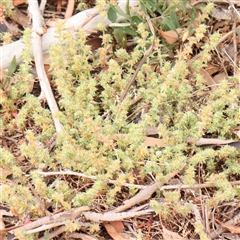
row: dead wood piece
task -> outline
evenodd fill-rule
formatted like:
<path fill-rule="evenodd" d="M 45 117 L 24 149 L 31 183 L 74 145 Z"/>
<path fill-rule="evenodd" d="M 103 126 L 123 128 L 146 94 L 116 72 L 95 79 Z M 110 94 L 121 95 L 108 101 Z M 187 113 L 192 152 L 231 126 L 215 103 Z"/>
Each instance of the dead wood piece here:
<path fill-rule="evenodd" d="M 154 192 L 162 186 L 163 186 L 163 183 L 161 182 L 157 182 L 149 186 L 142 190 L 133 197 L 130 199 L 125 201 L 123 205 L 118 207 L 111 212 L 121 212 L 125 210 L 130 208 L 135 205 L 149 199 Z M 167 177 L 168 181 L 183 170 L 186 166 L 186 162 L 182 167 L 177 170 L 173 171 L 174 172 L 169 173 Z"/>
<path fill-rule="evenodd" d="M 211 145 L 222 145 L 229 144 L 237 141 L 231 140 L 224 140 L 213 138 L 201 138 L 196 142 L 196 146 Z"/>
<path fill-rule="evenodd" d="M 197 184 L 191 185 L 185 184 L 167 185 L 161 186 L 160 189 L 163 190 L 185 189 L 194 189 L 211 188 L 215 188 L 215 184 L 213 183 L 205 183 L 201 184 Z M 47 172 L 37 171 L 37 173 L 43 176 L 48 176 L 67 175 L 74 175 L 80 177 L 88 178 L 93 180 L 97 180 L 97 177 L 95 176 L 91 176 L 81 173 L 80 173 L 67 170 L 66 171 L 52 172 Z M 130 184 L 126 183 L 122 183 L 122 186 L 131 187 L 133 187 L 139 189 L 145 189 L 149 187 L 145 185 Z M 238 185 L 240 185 L 240 181 L 233 181 L 229 183 L 233 186 Z M 113 184 L 117 184 L 115 180 L 110 180 L 109 178 L 108 182 Z"/>
<path fill-rule="evenodd" d="M 91 8 L 78 13 L 70 18 L 66 20 L 66 28 L 72 29 L 72 30 L 76 30 L 81 27 L 83 23 L 85 23 L 86 19 L 93 18 L 89 21 L 89 22 L 82 27 L 87 32 L 93 30 L 97 30 L 97 24 L 100 22 L 104 22 L 107 27 L 110 22 L 107 17 L 103 18 L 98 15 L 92 18 L 92 16 L 96 15 L 99 11 L 95 8 Z M 22 62 L 21 56 L 24 45 L 21 39 L 12 43 L 8 44 L 4 46 L 0 46 L 0 57 L 2 60 L 1 64 L 1 68 L 4 69 L 8 68 L 15 55 L 17 63 Z M 47 33 L 43 35 L 42 40 L 42 52 L 45 53 L 48 51 L 50 45 L 58 42 L 57 35 L 55 31 L 56 27 L 53 27 L 48 29 Z M 127 1 L 118 0 L 118 5 L 124 12 L 126 8 Z M 135 9 L 139 1 L 135 0 L 130 0 L 129 3 L 132 8 Z M 124 17 L 118 15 L 117 21 L 124 19 Z"/>
<path fill-rule="evenodd" d="M 240 4 L 239 0 L 212 0 L 210 1 L 214 3 L 218 3 L 233 4 L 239 6 L 240 6 Z M 196 1 L 197 4 L 206 2 L 210 2 L 207 0 L 199 0 L 201 1 Z"/>
<path fill-rule="evenodd" d="M 117 221 L 123 220 L 129 218 L 146 215 L 154 212 L 154 210 L 152 209 L 146 209 L 148 210 L 144 210 L 135 212 L 129 212 L 131 211 L 126 212 L 122 212 L 120 213 L 112 211 L 107 212 L 102 214 L 94 212 L 84 212 L 82 213 L 85 218 L 90 221 L 97 222 Z"/>
<path fill-rule="evenodd" d="M 31 26 L 31 23 L 30 25 L 28 17 L 17 8 L 15 6 L 14 11 L 14 13 L 11 18 L 13 19 L 11 20 L 13 20 L 19 24 L 23 27 L 26 28 Z"/>
<path fill-rule="evenodd" d="M 52 238 L 56 237 L 62 233 L 64 233 L 66 231 L 66 227 L 64 226 L 62 226 L 53 231 L 49 233 L 49 239 L 54 239 Z M 39 240 L 44 240 L 47 238 L 44 236 L 38 239 Z"/>
<path fill-rule="evenodd" d="M 74 171 L 67 170 L 65 171 L 53 172 L 49 172 L 37 171 L 37 173 L 43 176 L 48 176 L 65 175 L 72 175 L 80 177 L 89 178 L 87 179 L 97 180 L 97 177 L 92 175 L 87 175 L 83 173 L 74 172 Z M 142 185 L 133 184 L 127 183 L 122 183 L 121 185 L 123 186 L 136 188 L 139 189 L 143 189 L 147 187 L 148 186 Z M 110 178 L 107 183 L 116 184 L 116 180 L 112 180 Z"/>
<path fill-rule="evenodd" d="M 45 7 L 47 0 L 41 0 L 40 6 L 39 9 L 42 15 L 44 13 Z"/>
<path fill-rule="evenodd" d="M 44 231 L 64 225 L 66 221 L 61 221 L 63 222 L 58 222 L 45 225 L 47 224 L 45 224 L 37 228 L 35 228 L 31 230 L 26 231 L 26 234 L 31 234 L 40 232 Z M 58 234 L 60 234 L 59 232 Z"/>
<path fill-rule="evenodd" d="M 203 224 L 203 222 L 200 212 L 198 208 L 195 204 L 191 204 L 192 213 L 195 215 L 195 224 L 198 224 L 199 227 L 199 224 L 206 234 L 206 230 Z"/>
<path fill-rule="evenodd" d="M 34 57 L 37 73 L 40 83 L 42 93 L 44 94 L 47 100 L 50 109 L 53 116 L 58 112 L 59 112 L 59 109 L 54 97 L 50 84 L 45 71 L 43 61 L 43 57 L 42 42 L 41 35 L 45 33 L 44 26 L 43 28 L 44 23 L 43 18 L 41 14 L 38 6 L 38 2 L 34 0 L 29 0 L 29 7 L 28 9 L 30 14 L 32 18 L 32 45 Z M 59 132 L 63 130 L 63 126 L 60 122 L 58 118 L 54 117 L 53 118 L 55 125 L 56 131 Z"/>
<path fill-rule="evenodd" d="M 234 76 L 236 76 L 236 75 L 240 70 L 237 64 L 237 57 L 238 53 L 237 52 L 237 38 L 236 29 L 237 23 L 237 19 L 240 20 L 240 15 L 239 13 L 236 9 L 232 3 L 231 2 L 230 7 L 232 13 L 233 23 L 232 32 L 233 30 L 233 41 L 234 51 L 233 64 L 234 72 Z"/>
<path fill-rule="evenodd" d="M 73 220 L 77 217 L 84 211 L 88 211 L 90 210 L 89 207 L 84 206 L 72 210 L 56 214 L 51 216 L 43 217 L 35 221 L 18 228 L 18 230 L 21 230 L 28 231 L 39 227 L 43 225 L 46 225 L 55 223 L 64 223 L 67 219 L 71 219 Z M 16 232 L 17 230 L 16 230 L 12 232 Z"/>
<path fill-rule="evenodd" d="M 149 199 L 153 193 L 163 185 L 163 183 L 159 182 L 157 182 L 149 186 L 142 190 L 133 197 L 130 199 L 125 201 L 123 205 L 119 207 L 112 211 L 117 212 L 121 212 L 139 203 Z"/>
<path fill-rule="evenodd" d="M 168 185 L 163 186 L 159 189 L 163 190 L 167 190 L 182 189 L 195 189 L 210 188 L 214 188 L 216 187 L 214 183 L 205 183 L 203 184 L 198 184 L 190 185 L 186 184 Z M 236 185 L 240 185 L 240 181 L 233 181 L 229 183 L 233 186 Z"/>

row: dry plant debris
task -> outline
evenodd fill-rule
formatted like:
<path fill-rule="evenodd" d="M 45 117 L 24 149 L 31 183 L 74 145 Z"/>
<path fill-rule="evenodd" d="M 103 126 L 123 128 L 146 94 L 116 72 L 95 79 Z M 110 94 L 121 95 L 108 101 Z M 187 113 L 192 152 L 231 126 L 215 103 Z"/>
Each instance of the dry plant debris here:
<path fill-rule="evenodd" d="M 42 1 L 39 9 L 37 1 L 29 0 L 29 9 L 24 0 L 0 3 L 0 29 L 1 53 L 0 86 L 1 135 L 0 178 L 0 239 L 82 239 L 86 240 L 105 239 L 123 240 L 128 239 L 238 239 L 240 232 L 240 129 L 240 6 L 239 1 L 230 0 L 206 1 L 185 0 L 179 1 L 84 1 Z M 12 42 L 20 49 L 21 54 L 9 60 L 6 52 L 11 53 Z"/>

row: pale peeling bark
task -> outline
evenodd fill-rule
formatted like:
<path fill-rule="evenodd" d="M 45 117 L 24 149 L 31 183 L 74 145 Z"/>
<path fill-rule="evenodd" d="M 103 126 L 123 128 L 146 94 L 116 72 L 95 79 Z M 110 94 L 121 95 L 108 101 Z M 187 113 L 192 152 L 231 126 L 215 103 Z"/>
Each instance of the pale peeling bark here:
<path fill-rule="evenodd" d="M 49 28 L 46 34 L 45 32 L 44 23 L 39 6 L 37 0 L 29 0 L 29 14 L 32 19 L 32 50 L 39 80 L 42 92 L 40 96 L 41 97 L 45 95 L 50 109 L 53 115 L 54 116 L 59 110 L 53 94 L 46 74 L 44 69 L 44 65 L 43 54 L 47 52 L 50 45 L 58 42 L 55 32 L 55 27 Z M 86 32 L 98 29 L 97 28 L 97 24 L 103 21 L 107 27 L 111 22 L 106 18 L 102 19 L 102 17 L 97 14 L 97 8 L 93 8 L 81 12 L 70 18 L 66 22 L 66 27 L 73 31 L 78 29 L 82 27 Z M 18 63 L 22 61 L 21 56 L 24 44 L 19 40 L 10 44 L 0 47 L 1 69 L 6 69 L 10 64 L 14 56 L 15 56 Z M 55 117 L 53 117 L 57 133 L 63 129 L 63 127 L 59 120 Z M 124 11 L 126 4 L 126 0 L 119 0 L 119 5 Z M 129 2 L 132 7 L 136 7 L 138 0 L 133 0 Z M 122 19 L 122 17 L 118 17 L 118 20 Z M 40 9 L 43 10 L 44 6 Z"/>
<path fill-rule="evenodd" d="M 42 35 L 44 34 L 45 30 L 43 26 L 44 22 L 38 5 L 38 1 L 34 0 L 29 0 L 29 8 L 28 8 L 30 16 L 32 17 L 32 47 L 35 64 L 41 88 L 42 93 L 40 94 L 45 96 L 52 114 L 55 126 L 57 132 L 60 132 L 63 128 L 63 127 L 58 118 L 54 117 L 54 116 L 59 110 L 58 106 L 56 102 L 50 86 L 50 84 L 44 69 L 43 59 L 42 42 Z"/>
<path fill-rule="evenodd" d="M 79 13 L 66 20 L 66 27 L 75 30 L 82 27 L 87 32 L 97 29 L 97 24 L 103 21 L 107 27 L 111 22 L 106 18 L 102 19 L 102 17 L 96 14 L 99 13 L 95 7 L 90 9 L 86 10 Z M 15 56 L 18 63 L 22 61 L 21 55 L 24 45 L 21 40 L 19 40 L 12 43 L 8 44 L 4 46 L 0 46 L 0 59 L 2 59 L 0 68 L 5 70 L 9 66 L 14 56 Z M 58 42 L 55 31 L 55 27 L 52 27 L 47 30 L 47 33 L 42 36 L 42 50 L 45 54 L 48 50 L 50 45 Z M 119 0 L 119 5 L 124 11 L 126 4 L 126 0 Z M 130 4 L 133 9 L 138 5 L 138 0 L 130 0 Z M 84 25 L 87 19 L 92 18 L 88 23 Z M 119 16 L 117 20 L 118 21 L 124 18 Z"/>

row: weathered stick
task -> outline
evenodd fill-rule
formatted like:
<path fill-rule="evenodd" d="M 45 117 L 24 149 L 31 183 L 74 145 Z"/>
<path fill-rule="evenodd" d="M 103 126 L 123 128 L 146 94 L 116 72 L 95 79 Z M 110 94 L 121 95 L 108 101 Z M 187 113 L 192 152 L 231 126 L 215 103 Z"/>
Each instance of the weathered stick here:
<path fill-rule="evenodd" d="M 108 26 L 110 22 L 107 18 L 103 19 L 100 15 L 96 15 L 98 12 L 96 8 L 91 8 L 78 13 L 70 18 L 66 20 L 66 28 L 70 28 L 74 31 L 81 27 L 87 32 L 93 30 L 97 30 L 97 23 L 104 21 L 105 25 Z M 0 69 L 7 69 L 10 64 L 14 56 L 15 56 L 18 63 L 22 61 L 21 56 L 24 45 L 21 40 L 19 40 L 12 43 L 8 44 L 4 46 L 0 46 L 0 56 L 1 62 Z M 50 45 L 58 42 L 58 40 L 55 31 L 56 27 L 52 27 L 47 30 L 47 32 L 42 38 L 42 48 L 44 54 L 48 51 Z M 124 12 L 127 0 L 118 0 L 118 4 Z M 130 0 L 130 4 L 132 8 L 136 8 L 137 4 L 138 4 L 138 0 Z M 95 15 L 95 17 L 91 19 L 88 23 L 83 26 L 86 20 L 90 18 Z M 117 21 L 118 21 L 124 18 L 118 15 Z"/>
<path fill-rule="evenodd" d="M 32 46 L 35 64 L 41 88 L 42 93 L 44 94 L 47 100 L 50 109 L 53 116 L 58 112 L 59 112 L 59 109 L 54 97 L 53 93 L 51 89 L 50 84 L 44 69 L 43 59 L 42 44 L 42 37 L 41 37 L 44 33 L 45 31 L 43 26 L 44 22 L 38 5 L 38 1 L 34 0 L 29 0 L 29 8 L 28 6 L 29 13 L 32 18 Z M 53 118 L 55 125 L 56 131 L 58 132 L 62 131 L 63 127 L 58 118 L 54 117 Z"/>

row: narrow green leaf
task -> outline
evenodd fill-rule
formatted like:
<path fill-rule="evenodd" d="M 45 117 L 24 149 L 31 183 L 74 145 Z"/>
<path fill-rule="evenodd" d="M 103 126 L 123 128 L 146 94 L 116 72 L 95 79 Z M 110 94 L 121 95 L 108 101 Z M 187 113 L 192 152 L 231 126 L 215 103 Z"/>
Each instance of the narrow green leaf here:
<path fill-rule="evenodd" d="M 115 11 L 115 12 L 121 16 L 122 16 L 129 20 L 130 17 L 121 9 L 120 8 L 113 5 L 114 4 L 109 3 L 109 4 Z"/>
<path fill-rule="evenodd" d="M 139 16 L 135 15 L 133 16 L 132 17 L 132 21 L 137 24 L 139 24 L 143 22 L 143 18 L 142 20 Z"/>
<path fill-rule="evenodd" d="M 109 20 L 114 23 L 114 21 L 115 23 L 117 19 L 117 15 L 115 10 L 111 7 L 108 9 L 108 11 L 107 15 Z"/>
<path fill-rule="evenodd" d="M 142 10 L 146 15 L 147 13 L 147 9 L 145 5 L 142 1 L 140 1 L 140 5 Z"/>
<path fill-rule="evenodd" d="M 127 0 L 126 7 L 126 14 L 129 16 L 131 16 L 130 11 L 129 0 Z"/>
<path fill-rule="evenodd" d="M 116 40 L 118 44 L 122 45 L 123 39 L 125 36 L 125 34 L 121 28 L 115 28 L 113 32 L 114 37 Z"/>
<path fill-rule="evenodd" d="M 179 28 L 180 26 L 178 19 L 178 15 L 177 17 L 175 10 L 171 10 L 170 13 L 170 17 L 175 27 L 175 28 Z"/>
<path fill-rule="evenodd" d="M 16 57 L 14 56 L 9 66 L 8 70 L 8 74 L 6 75 L 11 76 L 12 76 L 12 75 L 15 71 L 17 67 L 17 64 Z"/>
<path fill-rule="evenodd" d="M 187 1 L 185 0 L 181 0 L 183 1 L 180 1 L 181 8 L 183 15 L 186 15 L 187 10 L 186 7 Z"/>
<path fill-rule="evenodd" d="M 137 34 L 137 32 L 130 27 L 123 27 L 122 30 L 124 33 L 132 36 L 136 36 Z"/>
<path fill-rule="evenodd" d="M 174 25 L 172 20 L 167 19 L 169 18 L 164 18 L 163 16 L 162 20 L 163 24 L 167 26 L 168 28 L 168 30 L 176 30 L 176 29 L 175 25 Z M 165 28 L 164 30 L 166 30 Z"/>
<path fill-rule="evenodd" d="M 3 83 L 3 88 L 5 88 L 6 89 L 10 83 L 10 79 L 13 74 L 16 70 L 17 68 L 17 64 L 16 57 L 14 56 L 8 68 L 8 71 L 7 72 L 5 81 Z"/>

